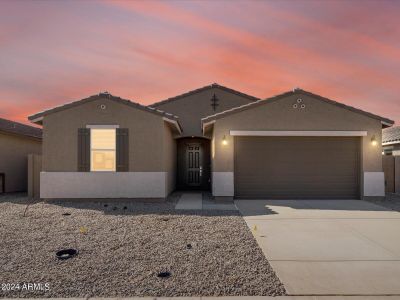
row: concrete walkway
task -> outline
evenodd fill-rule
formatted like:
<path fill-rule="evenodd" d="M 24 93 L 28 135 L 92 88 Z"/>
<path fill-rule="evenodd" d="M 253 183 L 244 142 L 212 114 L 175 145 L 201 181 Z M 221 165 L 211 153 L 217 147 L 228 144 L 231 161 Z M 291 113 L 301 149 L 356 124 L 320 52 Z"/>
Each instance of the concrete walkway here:
<path fill-rule="evenodd" d="M 240 200 L 235 203 L 258 242 L 261 248 L 290 295 L 400 295 L 400 213 L 392 211 L 377 205 L 365 201 L 353 200 Z"/>
<path fill-rule="evenodd" d="M 236 206 L 232 203 L 217 203 L 211 199 L 212 198 L 206 195 L 203 198 L 203 193 L 199 192 L 195 192 L 191 193 L 183 193 L 180 197 L 174 209 L 181 210 L 237 210 Z"/>
<path fill-rule="evenodd" d="M 200 193 L 183 193 L 177 203 L 175 207 L 175 209 L 180 210 L 201 210 L 202 208 L 202 194 Z"/>

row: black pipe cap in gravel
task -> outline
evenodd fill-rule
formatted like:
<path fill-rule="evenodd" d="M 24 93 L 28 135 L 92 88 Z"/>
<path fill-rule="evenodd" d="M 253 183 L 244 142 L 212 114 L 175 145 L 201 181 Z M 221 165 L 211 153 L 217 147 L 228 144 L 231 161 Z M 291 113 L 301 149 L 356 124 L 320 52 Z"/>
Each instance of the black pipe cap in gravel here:
<path fill-rule="evenodd" d="M 71 258 L 77 255 L 78 251 L 76 249 L 72 249 L 73 248 L 69 249 L 64 249 L 57 252 L 56 253 L 56 257 L 61 260 L 66 260 Z"/>
<path fill-rule="evenodd" d="M 163 272 L 161 272 L 157 274 L 157 277 L 162 278 L 167 278 L 171 276 L 171 273 L 167 271 Z"/>

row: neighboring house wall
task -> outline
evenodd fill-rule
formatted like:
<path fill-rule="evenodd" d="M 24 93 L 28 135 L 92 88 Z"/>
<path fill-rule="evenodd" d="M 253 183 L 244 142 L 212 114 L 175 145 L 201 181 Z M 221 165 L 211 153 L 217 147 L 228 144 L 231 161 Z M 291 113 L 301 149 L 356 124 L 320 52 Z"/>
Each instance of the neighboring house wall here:
<path fill-rule="evenodd" d="M 194 136 L 199 137 L 203 136 L 201 128 L 201 118 L 236 107 L 252 102 L 257 99 L 251 99 L 248 97 L 226 91 L 216 87 L 184 96 L 158 104 L 152 105 L 150 106 L 179 116 L 179 121 L 183 129 L 182 137 Z M 215 111 L 211 105 L 211 99 L 215 93 L 218 100 L 218 105 Z"/>
<path fill-rule="evenodd" d="M 386 183 L 385 189 L 387 193 L 395 193 L 400 194 L 400 156 L 392 155 L 384 155 L 382 156 L 383 162 L 383 168 L 385 175 L 385 185 Z"/>
<path fill-rule="evenodd" d="M 394 166 L 395 170 L 395 174 L 394 185 L 395 193 L 400 194 L 400 156 L 396 156 L 395 158 L 395 162 Z"/>
<path fill-rule="evenodd" d="M 392 153 L 393 156 L 400 156 L 400 144 L 397 144 L 393 146 Z"/>
<path fill-rule="evenodd" d="M 166 165 L 166 155 L 171 156 L 174 150 L 171 144 L 171 135 L 165 136 L 168 132 L 163 117 L 110 100 L 106 98 L 95 100 L 44 116 L 43 123 L 43 171 L 41 175 L 41 198 L 50 198 L 165 198 L 173 188 L 174 184 L 170 179 L 174 171 L 170 165 Z M 78 172 L 78 129 L 88 125 L 117 125 L 121 128 L 129 128 L 129 172 Z M 105 105 L 106 109 L 100 109 L 101 105 Z"/>
<path fill-rule="evenodd" d="M 394 146 L 393 144 L 392 151 L 392 155 L 395 156 L 400 156 L 400 144 L 395 144 Z"/>
<path fill-rule="evenodd" d="M 400 143 L 396 144 L 388 145 L 383 145 L 383 147 L 382 147 L 386 155 L 400 156 Z"/>
<path fill-rule="evenodd" d="M 27 178 L 28 172 L 27 168 L 28 164 L 28 154 L 40 154 L 42 144 L 40 139 L 0 132 L 0 173 L 5 173 L 5 192 L 14 192 L 27 191 Z"/>
<path fill-rule="evenodd" d="M 382 125 L 380 121 L 315 99 L 309 96 L 301 95 L 306 109 L 293 109 L 292 107 L 299 95 L 294 94 L 282 99 L 233 114 L 217 119 L 214 125 L 212 154 L 213 158 L 212 168 L 213 172 L 213 194 L 220 196 L 234 196 L 234 143 L 233 136 L 230 136 L 230 130 L 264 130 L 293 131 L 332 131 L 336 130 L 341 131 L 367 131 L 368 135 L 360 138 L 362 142 L 361 149 L 361 195 L 369 196 L 375 193 L 380 193 L 384 186 L 382 169 L 381 142 Z M 371 146 L 372 135 L 376 138 L 379 146 Z M 221 142 L 225 135 L 229 145 L 224 146 Z"/>

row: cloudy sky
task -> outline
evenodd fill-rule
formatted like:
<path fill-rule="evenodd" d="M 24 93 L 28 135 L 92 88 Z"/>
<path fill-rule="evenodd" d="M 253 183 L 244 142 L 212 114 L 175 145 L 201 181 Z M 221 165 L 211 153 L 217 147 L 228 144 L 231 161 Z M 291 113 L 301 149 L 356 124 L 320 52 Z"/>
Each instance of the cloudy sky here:
<path fill-rule="evenodd" d="M 103 91 L 144 104 L 149 104 L 215 82 L 261 98 L 266 98 L 298 87 L 400 122 L 400 1 L 333 1 L 239 1 L 120 1 L 0 1 L 0 117 L 7 118 L 27 123 L 27 115 Z"/>

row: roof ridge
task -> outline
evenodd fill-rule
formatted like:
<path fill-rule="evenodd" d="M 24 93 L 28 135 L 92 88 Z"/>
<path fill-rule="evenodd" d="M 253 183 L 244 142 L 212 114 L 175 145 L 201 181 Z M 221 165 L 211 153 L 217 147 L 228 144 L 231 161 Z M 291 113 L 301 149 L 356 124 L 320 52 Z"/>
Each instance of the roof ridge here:
<path fill-rule="evenodd" d="M 223 90 L 227 91 L 231 93 L 245 97 L 253 101 L 257 101 L 261 99 L 236 90 L 223 86 L 217 83 L 213 83 L 208 85 L 192 90 L 186 92 L 178 95 L 176 96 L 170 97 L 164 100 L 158 101 L 152 104 L 148 105 L 148 106 L 152 107 L 164 104 L 164 103 L 168 103 L 173 101 L 178 100 L 187 96 L 204 91 L 205 90 L 213 88 L 219 88 Z"/>
<path fill-rule="evenodd" d="M 0 131 L 27 136 L 37 138 L 41 138 L 42 136 L 42 129 L 37 127 L 32 126 L 18 122 L 0 117 Z"/>
<path fill-rule="evenodd" d="M 3 121 L 4 121 L 16 124 L 20 126 L 27 127 L 35 129 L 37 129 L 41 130 L 41 128 L 36 127 L 29 125 L 19 122 L 13 120 L 7 119 L 0 117 L 0 120 Z"/>
<path fill-rule="evenodd" d="M 207 116 L 201 119 L 202 121 L 205 120 L 217 117 L 217 116 L 225 114 L 236 111 L 236 110 L 240 110 L 249 106 L 252 106 L 262 102 L 265 101 L 275 100 L 278 97 L 282 97 L 292 93 L 295 93 L 295 90 L 291 91 L 290 91 L 273 96 L 268 98 L 260 99 L 257 101 L 249 103 L 223 111 L 209 116 Z M 296 89 L 296 91 L 299 91 L 301 89 Z"/>
<path fill-rule="evenodd" d="M 394 125 L 394 121 L 390 119 L 382 117 L 378 115 L 353 107 L 319 95 L 299 88 L 296 88 L 291 91 L 286 92 L 267 98 L 250 103 L 237 107 L 212 115 L 201 118 L 202 122 L 206 121 L 209 119 L 215 119 L 222 115 L 233 113 L 237 111 L 240 111 L 249 107 L 255 106 L 261 103 L 262 104 L 270 103 L 278 100 L 291 94 L 297 94 L 295 93 L 303 94 L 307 95 L 322 101 L 335 105 L 354 112 L 363 114 L 375 119 L 377 119 L 390 125 Z"/>
<path fill-rule="evenodd" d="M 83 98 L 79 100 L 76 100 L 60 105 L 54 107 L 29 116 L 28 119 L 31 121 L 33 121 L 44 116 L 48 114 L 66 109 L 85 102 L 92 101 L 96 100 L 103 97 L 134 107 L 139 108 L 145 111 L 155 114 L 165 116 L 166 118 L 177 121 L 179 117 L 175 115 L 169 113 L 162 110 L 152 108 L 133 101 L 131 100 L 122 98 L 118 96 L 115 96 L 107 92 L 101 92 L 101 93 L 93 95 Z"/>

